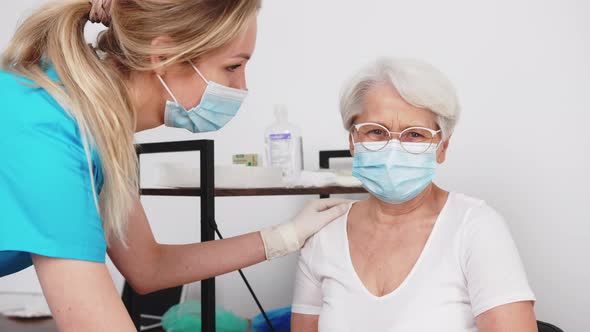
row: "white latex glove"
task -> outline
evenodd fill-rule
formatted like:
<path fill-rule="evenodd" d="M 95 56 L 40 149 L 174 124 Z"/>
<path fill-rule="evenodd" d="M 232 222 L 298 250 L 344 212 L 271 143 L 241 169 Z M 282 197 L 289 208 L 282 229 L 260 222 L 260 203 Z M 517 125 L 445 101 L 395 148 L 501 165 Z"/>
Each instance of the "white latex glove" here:
<path fill-rule="evenodd" d="M 348 205 L 353 201 L 346 199 L 329 198 L 331 199 L 320 199 L 314 200 L 307 204 L 295 218 L 291 222 L 267 228 L 260 231 L 264 245 L 267 260 L 283 256 L 300 249 L 308 238 L 314 234 L 330 222 L 343 215 L 347 211 Z"/>

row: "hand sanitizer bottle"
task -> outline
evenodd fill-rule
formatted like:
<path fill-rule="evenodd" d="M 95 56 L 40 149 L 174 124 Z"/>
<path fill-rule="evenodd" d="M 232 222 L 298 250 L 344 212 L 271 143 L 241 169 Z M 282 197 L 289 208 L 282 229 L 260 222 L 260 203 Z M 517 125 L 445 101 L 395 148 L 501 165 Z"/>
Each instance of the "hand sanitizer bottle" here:
<path fill-rule="evenodd" d="M 275 122 L 265 130 L 266 160 L 268 166 L 281 168 L 284 180 L 288 183 L 292 183 L 297 180 L 303 168 L 303 157 L 301 132 L 298 127 L 288 122 L 288 117 L 287 110 L 285 105 L 276 105 L 274 110 Z"/>

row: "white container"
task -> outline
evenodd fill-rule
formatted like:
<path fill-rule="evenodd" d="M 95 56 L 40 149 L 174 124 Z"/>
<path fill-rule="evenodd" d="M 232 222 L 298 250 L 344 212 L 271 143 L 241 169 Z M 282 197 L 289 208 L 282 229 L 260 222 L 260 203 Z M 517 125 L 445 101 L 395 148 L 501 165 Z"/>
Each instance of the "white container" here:
<path fill-rule="evenodd" d="M 267 166 L 281 168 L 283 177 L 286 182 L 296 181 L 303 169 L 303 157 L 301 132 L 298 127 L 288 122 L 288 116 L 286 106 L 282 105 L 277 105 L 274 110 L 275 122 L 265 130 L 265 139 L 266 153 L 265 158 Z"/>

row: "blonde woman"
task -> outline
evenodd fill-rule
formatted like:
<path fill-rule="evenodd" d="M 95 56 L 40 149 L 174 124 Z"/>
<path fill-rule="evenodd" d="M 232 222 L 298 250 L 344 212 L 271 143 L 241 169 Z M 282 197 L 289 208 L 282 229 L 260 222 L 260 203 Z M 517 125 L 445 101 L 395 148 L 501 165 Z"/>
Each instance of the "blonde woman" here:
<path fill-rule="evenodd" d="M 155 241 L 137 194 L 137 164 L 133 141 L 133 133 L 163 124 L 196 132 L 214 131 L 226 124 L 238 110 L 246 94 L 245 67 L 255 47 L 258 0 L 131 0 L 107 1 L 68 0 L 49 4 L 31 15 L 20 26 L 2 57 L 0 76 L 0 113 L 4 120 L 0 124 L 0 208 L 0 277 L 33 265 L 60 331 L 133 331 L 134 327 L 113 285 L 104 263 L 106 252 L 130 284 L 142 294 L 211 277 L 298 250 L 308 237 L 346 211 L 339 200 L 313 201 L 290 223 L 225 240 L 185 245 L 160 245 Z M 99 36 L 95 50 L 85 42 L 83 31 L 88 20 L 110 27 Z"/>

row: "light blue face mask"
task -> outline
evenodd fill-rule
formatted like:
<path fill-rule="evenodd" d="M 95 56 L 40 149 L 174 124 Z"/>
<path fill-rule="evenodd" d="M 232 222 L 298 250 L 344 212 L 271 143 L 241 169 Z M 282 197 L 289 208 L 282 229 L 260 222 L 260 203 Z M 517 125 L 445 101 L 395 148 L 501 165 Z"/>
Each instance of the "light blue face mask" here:
<path fill-rule="evenodd" d="M 423 154 L 413 154 L 404 150 L 398 140 L 391 140 L 384 148 L 378 151 L 372 151 L 359 143 L 354 143 L 353 176 L 360 180 L 364 188 L 382 201 L 392 204 L 399 204 L 413 199 L 425 189 L 431 182 L 435 174 L 436 166 L 436 156 L 437 146 L 433 144 Z M 422 151 L 426 148 L 425 143 L 403 143 L 414 145 L 417 151 Z M 370 148 L 370 143 L 363 143 Z M 383 143 L 377 143 L 380 147 Z"/>
<path fill-rule="evenodd" d="M 190 64 L 200 77 L 207 83 L 207 87 L 202 96 L 199 104 L 187 111 L 177 100 L 162 78 L 158 74 L 157 76 L 164 87 L 173 99 L 173 101 L 167 101 L 164 118 L 166 127 L 184 128 L 194 133 L 199 133 L 215 131 L 220 129 L 228 123 L 237 113 L 247 95 L 247 91 L 229 87 L 207 80 L 191 61 Z"/>

